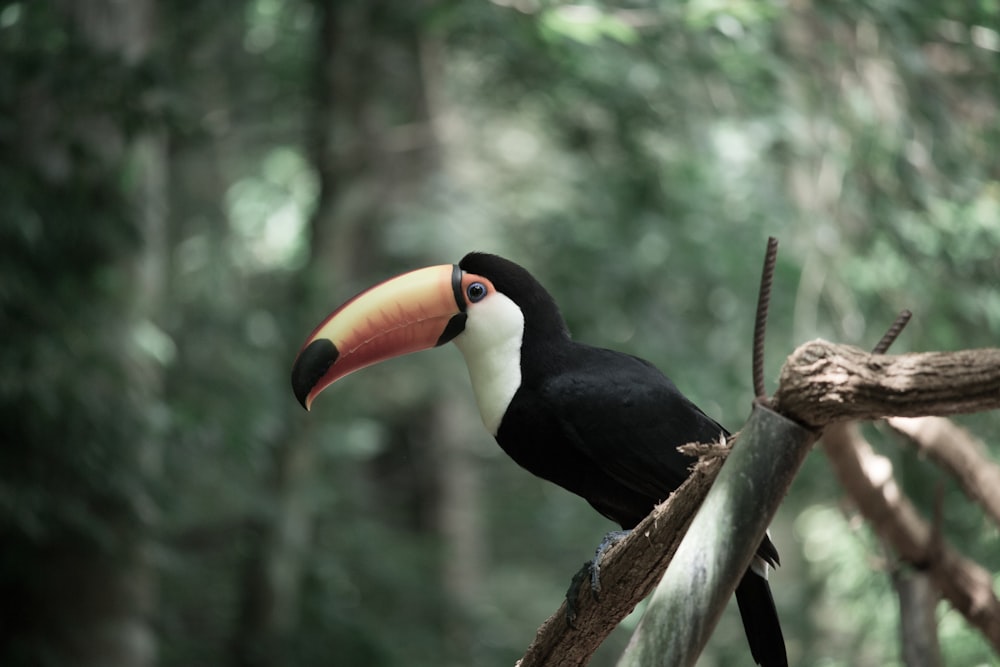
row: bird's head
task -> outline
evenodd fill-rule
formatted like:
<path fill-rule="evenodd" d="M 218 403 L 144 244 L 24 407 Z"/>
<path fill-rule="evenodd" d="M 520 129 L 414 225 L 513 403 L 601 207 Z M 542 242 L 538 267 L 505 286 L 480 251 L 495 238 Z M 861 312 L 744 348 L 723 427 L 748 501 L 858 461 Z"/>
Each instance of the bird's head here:
<path fill-rule="evenodd" d="M 565 336 L 565 326 L 554 302 L 541 285 L 522 267 L 498 256 L 471 252 L 457 264 L 439 265 L 416 270 L 391 278 L 360 293 L 339 307 L 314 329 L 299 352 L 292 369 L 292 385 L 296 398 L 308 410 L 317 395 L 337 380 L 357 370 L 394 357 L 438 346 L 453 340 L 463 353 L 475 383 L 477 374 L 515 373 L 510 367 L 520 365 L 519 353 L 524 336 L 539 334 Z M 515 382 L 512 376 L 505 384 Z"/>

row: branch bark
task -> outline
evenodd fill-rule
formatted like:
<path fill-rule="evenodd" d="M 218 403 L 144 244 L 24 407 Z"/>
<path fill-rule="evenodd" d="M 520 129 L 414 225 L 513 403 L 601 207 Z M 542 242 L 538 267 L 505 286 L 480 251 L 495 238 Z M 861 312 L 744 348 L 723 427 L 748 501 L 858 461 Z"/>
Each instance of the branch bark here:
<path fill-rule="evenodd" d="M 1000 349 L 990 348 L 949 352 L 934 352 L 899 355 L 876 355 L 854 347 L 817 340 L 801 345 L 785 362 L 773 400 L 774 410 L 811 428 L 818 428 L 834 422 L 879 419 L 890 415 L 910 417 L 978 412 L 1000 408 Z"/>
<path fill-rule="evenodd" d="M 947 419 L 938 417 L 909 418 L 894 417 L 887 420 L 890 427 L 907 437 L 921 454 L 925 455 L 953 476 L 968 497 L 982 506 L 996 524 L 1000 526 L 1000 467 L 986 456 L 984 443 L 967 431 Z"/>
<path fill-rule="evenodd" d="M 903 560 L 927 572 L 935 586 L 948 601 L 1000 652 L 1000 603 L 993 591 L 992 575 L 976 563 L 964 557 L 942 539 L 921 516 L 896 483 L 889 460 L 875 453 L 854 424 L 837 424 L 827 428 L 822 439 L 824 449 L 840 481 L 876 532 L 893 547 Z"/>

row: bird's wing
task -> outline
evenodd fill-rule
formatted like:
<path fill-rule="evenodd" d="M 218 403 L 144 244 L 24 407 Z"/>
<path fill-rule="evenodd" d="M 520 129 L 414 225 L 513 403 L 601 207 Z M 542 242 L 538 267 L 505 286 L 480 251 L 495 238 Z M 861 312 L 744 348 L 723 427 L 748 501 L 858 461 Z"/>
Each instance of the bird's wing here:
<path fill-rule="evenodd" d="M 677 447 L 687 443 L 716 441 L 726 431 L 681 394 L 669 379 L 649 363 L 635 357 L 599 348 L 589 348 L 579 365 L 546 381 L 539 390 L 548 411 L 559 422 L 563 435 L 575 447 L 620 483 L 656 502 L 663 500 L 687 478 L 693 459 L 678 452 Z"/>

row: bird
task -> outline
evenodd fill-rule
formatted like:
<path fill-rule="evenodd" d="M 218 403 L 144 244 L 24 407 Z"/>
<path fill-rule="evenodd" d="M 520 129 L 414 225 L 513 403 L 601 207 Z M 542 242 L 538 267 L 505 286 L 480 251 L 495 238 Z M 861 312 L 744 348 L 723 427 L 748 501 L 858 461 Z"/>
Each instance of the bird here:
<path fill-rule="evenodd" d="M 394 357 L 454 342 L 464 357 L 483 424 L 506 454 L 524 469 L 585 499 L 599 513 L 629 531 L 687 479 L 692 459 L 677 450 L 680 445 L 695 442 L 716 442 L 728 432 L 681 393 L 674 383 L 651 363 L 635 356 L 574 341 L 553 297 L 535 277 L 517 263 L 493 254 L 472 251 L 455 264 L 436 265 L 404 273 L 367 289 L 337 308 L 310 333 L 293 362 L 291 378 L 294 395 L 307 411 L 323 389 L 352 372 Z M 766 573 L 780 562 L 777 550 L 767 534 L 735 592 L 752 656 L 757 665 L 780 667 L 787 665 L 785 643 Z"/>

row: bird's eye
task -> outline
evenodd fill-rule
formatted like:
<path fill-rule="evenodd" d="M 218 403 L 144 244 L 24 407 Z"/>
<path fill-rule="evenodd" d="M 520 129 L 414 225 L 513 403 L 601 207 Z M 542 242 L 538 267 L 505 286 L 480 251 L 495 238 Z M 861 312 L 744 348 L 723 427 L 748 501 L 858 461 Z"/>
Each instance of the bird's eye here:
<path fill-rule="evenodd" d="M 479 301 L 486 297 L 488 291 L 486 286 L 480 282 L 472 282 L 466 289 L 466 293 L 470 302 L 474 303 Z"/>

